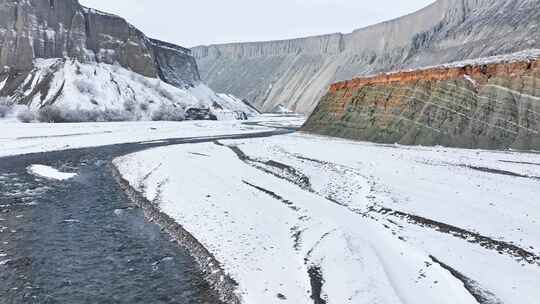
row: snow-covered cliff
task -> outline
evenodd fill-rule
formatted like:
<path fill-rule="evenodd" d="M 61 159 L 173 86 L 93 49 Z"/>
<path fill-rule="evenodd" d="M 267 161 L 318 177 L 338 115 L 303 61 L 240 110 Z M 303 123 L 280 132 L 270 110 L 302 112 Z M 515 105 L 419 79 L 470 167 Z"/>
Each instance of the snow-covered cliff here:
<path fill-rule="evenodd" d="M 156 112 L 159 108 L 165 112 L 173 111 L 176 118 L 187 116 L 221 118 L 244 117 L 255 112 L 243 103 L 233 104 L 216 94 L 201 83 L 197 65 L 189 49 L 148 37 L 121 17 L 84 7 L 76 0 L 0 0 L 0 97 L 7 97 L 8 103 L 29 105 L 34 112 L 53 106 L 64 113 L 62 119 L 72 121 L 76 117 L 83 120 L 132 119 L 158 119 Z M 190 113 L 179 113 L 179 108 L 189 110 L 194 108 Z M 164 113 L 162 119 L 170 118 Z"/>

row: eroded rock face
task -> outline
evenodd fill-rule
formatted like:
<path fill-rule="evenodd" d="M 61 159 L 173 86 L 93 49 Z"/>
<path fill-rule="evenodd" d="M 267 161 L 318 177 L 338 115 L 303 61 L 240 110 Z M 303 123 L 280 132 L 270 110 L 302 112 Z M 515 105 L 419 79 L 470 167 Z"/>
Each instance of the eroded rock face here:
<path fill-rule="evenodd" d="M 0 66 L 17 71 L 27 71 L 33 68 L 33 58 L 66 58 L 76 59 L 81 62 L 92 62 L 118 64 L 139 74 L 150 77 L 158 77 L 177 86 L 190 85 L 200 80 L 197 67 L 189 51 L 180 47 L 151 40 L 121 17 L 101 12 L 81 6 L 77 0 L 0 0 Z"/>
<path fill-rule="evenodd" d="M 540 150 L 540 59 L 532 59 L 507 62 L 497 62 L 435 67 L 417 70 L 384 74 L 337 83 L 332 85 L 304 126 L 304 131 L 333 136 L 384 143 L 392 143 L 424 145 L 439 145 L 472 148 Z"/>
<path fill-rule="evenodd" d="M 172 44 L 154 39 L 151 39 L 151 43 L 153 47 L 154 56 L 156 61 L 158 70 L 157 71 L 160 78 L 170 84 L 177 86 L 184 86 L 187 84 L 194 84 L 200 81 L 200 76 L 195 58 L 191 56 L 191 50 Z"/>
<path fill-rule="evenodd" d="M 336 34 L 282 41 L 230 44 L 197 47 L 193 49 L 203 80 L 216 90 L 236 95 L 256 105 L 260 110 L 269 111 L 279 104 L 297 112 L 310 113 L 327 90 L 331 83 L 359 76 L 406 68 L 413 68 L 459 60 L 503 54 L 533 48 L 540 48 L 540 0 L 441 0 L 415 13 L 398 19 L 357 30 L 349 34 Z"/>

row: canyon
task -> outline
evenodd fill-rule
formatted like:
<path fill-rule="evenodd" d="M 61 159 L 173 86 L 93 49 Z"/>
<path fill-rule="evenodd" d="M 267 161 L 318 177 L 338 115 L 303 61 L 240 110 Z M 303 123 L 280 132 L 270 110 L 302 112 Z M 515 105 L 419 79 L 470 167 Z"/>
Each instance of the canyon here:
<path fill-rule="evenodd" d="M 540 50 L 531 50 L 518 53 L 413 70 L 409 70 L 358 78 L 333 84 L 303 127 L 304 131 L 333 136 L 384 143 L 427 146 L 438 145 L 467 148 L 540 150 Z"/>
<path fill-rule="evenodd" d="M 269 111 L 280 105 L 296 112 L 308 114 L 314 110 L 318 102 L 332 83 L 356 77 L 402 69 L 422 67 L 463 60 L 510 53 L 540 47 L 540 2 L 535 0 L 439 0 L 424 9 L 397 19 L 356 30 L 348 34 L 338 33 L 290 40 L 213 45 L 191 48 L 197 61 L 202 80 L 215 90 L 235 95 L 250 102 L 260 110 Z"/>

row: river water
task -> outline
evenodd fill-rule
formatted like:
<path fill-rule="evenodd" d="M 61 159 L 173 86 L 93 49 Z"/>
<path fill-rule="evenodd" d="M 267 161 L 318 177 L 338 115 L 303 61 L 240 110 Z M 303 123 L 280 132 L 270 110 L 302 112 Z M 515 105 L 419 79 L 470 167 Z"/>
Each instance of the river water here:
<path fill-rule="evenodd" d="M 0 158 L 0 303 L 198 303 L 220 303 L 203 279 L 200 271 L 191 256 L 156 225 L 145 221 L 143 213 L 127 199 L 112 175 L 110 165 L 113 158 L 151 147 L 214 140 L 218 138 L 202 138 L 189 140 L 179 139 L 147 144 L 128 144 Z M 27 167 L 32 164 L 49 165 L 66 172 L 76 172 L 78 176 L 66 181 L 54 181 L 35 177 L 27 172 Z M 288 133 L 289 131 L 263 132 L 256 137 Z M 237 138 L 256 136 L 233 136 Z"/>

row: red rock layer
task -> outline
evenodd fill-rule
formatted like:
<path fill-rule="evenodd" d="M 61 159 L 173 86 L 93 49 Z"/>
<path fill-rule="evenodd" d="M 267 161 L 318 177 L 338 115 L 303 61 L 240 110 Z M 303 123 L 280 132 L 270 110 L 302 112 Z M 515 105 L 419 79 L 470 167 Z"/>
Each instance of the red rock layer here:
<path fill-rule="evenodd" d="M 403 71 L 385 74 L 381 74 L 373 76 L 356 78 L 351 80 L 340 82 L 331 85 L 329 92 L 334 93 L 346 89 L 354 89 L 368 85 L 375 85 L 397 83 L 407 84 L 421 80 L 430 81 L 440 81 L 458 79 L 467 75 L 475 79 L 488 79 L 492 77 L 501 76 L 510 77 L 515 76 L 517 77 L 523 75 L 527 70 L 540 68 L 540 60 L 506 63 L 497 63 L 482 65 L 469 65 L 462 67 L 455 67 L 449 68 L 443 66 L 417 70 Z"/>

